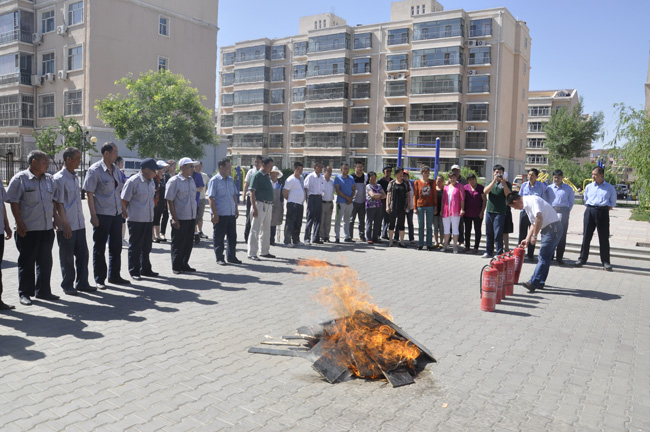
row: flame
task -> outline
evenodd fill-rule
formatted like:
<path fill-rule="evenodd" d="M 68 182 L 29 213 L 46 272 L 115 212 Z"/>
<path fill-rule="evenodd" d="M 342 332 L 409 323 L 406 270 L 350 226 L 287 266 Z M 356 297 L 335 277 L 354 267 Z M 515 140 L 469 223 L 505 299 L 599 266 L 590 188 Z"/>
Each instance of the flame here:
<path fill-rule="evenodd" d="M 416 359 L 420 354 L 420 350 L 412 343 L 396 334 L 394 329 L 374 319 L 373 312 L 377 312 L 387 318 L 393 320 L 387 309 L 379 309 L 369 293 L 367 284 L 359 279 L 356 271 L 346 266 L 334 266 L 322 260 L 302 260 L 297 264 L 310 269 L 308 278 L 327 278 L 332 284 L 321 287 L 316 297 L 317 301 L 326 307 L 335 320 L 334 324 L 327 327 L 324 337 L 323 353 L 338 363 L 346 366 L 357 376 L 368 378 L 383 378 L 382 370 L 390 371 L 404 365 L 413 367 Z"/>

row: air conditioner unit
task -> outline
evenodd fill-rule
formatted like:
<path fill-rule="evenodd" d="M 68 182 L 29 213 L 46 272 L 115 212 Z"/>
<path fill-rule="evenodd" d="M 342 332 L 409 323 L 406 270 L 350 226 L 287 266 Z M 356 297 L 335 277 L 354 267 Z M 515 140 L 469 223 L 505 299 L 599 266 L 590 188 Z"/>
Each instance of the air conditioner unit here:
<path fill-rule="evenodd" d="M 397 131 L 400 132 L 404 131 L 404 128 L 400 126 L 398 128 L 397 126 Z"/>
<path fill-rule="evenodd" d="M 68 29 L 66 25 L 59 25 L 61 26 L 57 26 L 57 34 L 62 36 L 66 34 Z"/>
<path fill-rule="evenodd" d="M 40 33 L 33 33 L 32 36 L 32 43 L 36 45 L 40 45 L 41 44 L 43 39 L 43 35 Z"/>
<path fill-rule="evenodd" d="M 467 131 L 473 131 L 475 130 L 475 126 L 467 126 Z"/>
<path fill-rule="evenodd" d="M 48 73 L 44 74 L 45 81 L 49 82 L 53 82 L 55 77 L 56 76 L 52 73 Z"/>
<path fill-rule="evenodd" d="M 468 46 L 471 47 L 472 47 L 476 46 L 476 42 L 478 41 L 475 40 L 469 40 L 468 42 Z"/>
<path fill-rule="evenodd" d="M 41 76 L 39 75 L 31 75 L 31 85 L 34 86 L 41 86 L 42 84 Z"/>
<path fill-rule="evenodd" d="M 389 80 L 393 80 L 393 75 L 388 75 L 387 79 Z"/>
<path fill-rule="evenodd" d="M 403 73 L 399 73 L 397 76 L 398 79 L 403 79 L 407 76 Z"/>
<path fill-rule="evenodd" d="M 474 70 L 468 70 L 467 74 L 470 75 L 475 75 L 476 71 Z"/>
<path fill-rule="evenodd" d="M 59 70 L 57 75 L 59 80 L 66 80 L 68 74 L 66 70 Z"/>

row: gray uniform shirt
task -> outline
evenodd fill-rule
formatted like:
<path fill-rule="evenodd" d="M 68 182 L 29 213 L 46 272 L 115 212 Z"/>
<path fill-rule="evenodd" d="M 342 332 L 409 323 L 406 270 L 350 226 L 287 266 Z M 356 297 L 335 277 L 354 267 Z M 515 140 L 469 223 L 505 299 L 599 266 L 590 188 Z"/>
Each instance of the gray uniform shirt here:
<path fill-rule="evenodd" d="M 95 210 L 98 215 L 104 215 L 113 216 L 121 214 L 121 203 L 120 196 L 123 185 L 121 173 L 118 167 L 114 163 L 112 168 L 113 174 L 111 175 L 104 161 L 100 160 L 92 165 L 88 170 L 86 178 L 83 187 L 85 191 L 93 193 Z"/>
<path fill-rule="evenodd" d="M 165 197 L 166 200 L 174 202 L 175 210 L 178 220 L 191 220 L 196 218 L 197 211 L 196 194 L 196 185 L 192 177 L 186 178 L 179 173 L 170 179 L 166 186 Z"/>
<path fill-rule="evenodd" d="M 65 168 L 53 175 L 54 189 L 54 201 L 62 204 L 65 210 L 65 214 L 72 231 L 85 229 L 85 220 L 83 214 L 80 192 L 78 176 L 70 172 Z"/>
<path fill-rule="evenodd" d="M 18 203 L 22 219 L 25 224 L 28 231 L 36 231 L 51 230 L 53 227 L 53 214 L 54 184 L 52 176 L 47 173 L 42 175 L 39 179 L 28 169 L 17 173 L 10 181 L 7 192 L 7 201 L 11 203 Z"/>
<path fill-rule="evenodd" d="M 153 222 L 154 214 L 154 206 L 155 184 L 154 180 L 146 180 L 141 172 L 130 177 L 124 185 L 121 195 L 121 199 L 128 201 L 127 209 L 129 222 Z"/>

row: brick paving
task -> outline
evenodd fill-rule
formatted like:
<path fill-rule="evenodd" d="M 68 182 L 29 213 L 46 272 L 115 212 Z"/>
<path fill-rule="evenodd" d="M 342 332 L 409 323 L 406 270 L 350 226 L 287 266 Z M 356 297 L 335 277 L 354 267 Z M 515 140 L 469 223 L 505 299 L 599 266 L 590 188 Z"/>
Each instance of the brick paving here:
<path fill-rule="evenodd" d="M 480 312 L 478 277 L 484 261 L 480 257 L 361 245 L 327 245 L 301 249 L 271 248 L 279 258 L 252 263 L 240 243 L 238 254 L 243 266 L 218 267 L 206 241 L 194 251 L 190 264 L 200 270 L 194 275 L 172 275 L 168 245 L 154 245 L 153 266 L 163 276 L 76 297 L 64 296 L 58 303 L 38 301 L 31 308 L 17 304 L 16 250 L 12 240 L 6 243 L 3 276 L 6 302 L 17 305 L 17 310 L 0 314 L 0 430 L 145 431 L 225 430 L 246 431 L 397 431 L 468 430 L 475 431 L 650 430 L 650 293 L 647 276 L 595 270 L 552 267 L 547 290 L 529 294 L 520 287 L 492 313 Z M 395 322 L 430 349 L 438 360 L 416 378 L 416 384 L 395 389 L 384 382 L 357 380 L 331 385 L 323 381 L 305 359 L 248 354 L 247 350 L 269 336 L 278 338 L 294 331 L 298 326 L 319 321 L 327 316 L 313 296 L 324 282 L 308 280 L 295 261 L 306 256 L 352 266 L 367 283 L 377 304 L 391 309 Z M 52 287 L 62 297 L 56 247 Z M 649 270 L 649 262 L 636 261 L 624 264 Z M 524 264 L 522 279 L 532 272 L 532 264 Z"/>

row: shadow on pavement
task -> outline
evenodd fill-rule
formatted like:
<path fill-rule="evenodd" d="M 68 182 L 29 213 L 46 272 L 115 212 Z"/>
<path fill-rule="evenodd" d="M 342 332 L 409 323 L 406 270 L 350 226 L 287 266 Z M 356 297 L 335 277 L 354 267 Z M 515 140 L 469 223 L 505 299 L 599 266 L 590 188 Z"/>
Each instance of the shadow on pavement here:
<path fill-rule="evenodd" d="M 583 290 L 564 288 L 548 286 L 548 285 L 542 290 L 538 292 L 558 295 L 571 296 L 583 298 L 595 299 L 605 301 L 613 300 L 617 300 L 622 298 L 622 296 L 605 292 L 589 290 Z"/>
<path fill-rule="evenodd" d="M 527 313 L 521 312 L 511 311 L 507 310 L 495 309 L 494 313 L 497 313 L 511 315 L 525 317 L 531 317 L 532 315 Z"/>
<path fill-rule="evenodd" d="M 46 337 L 50 337 L 54 338 L 62 336 L 71 335 L 79 339 L 89 340 L 103 337 L 103 334 L 97 332 L 84 330 L 88 325 L 76 319 L 68 319 L 27 314 L 15 311 L 10 314 L 4 314 L 0 316 L 0 326 L 4 326 L 13 328 L 18 331 L 22 332 L 27 336 Z M 44 305 L 45 303 L 38 303 L 35 301 L 34 305 Z M 87 305 L 78 304 L 79 307 L 86 307 Z M 55 303 L 49 303 L 48 307 Z M 5 350 L 3 344 L 1 350 Z"/>
<path fill-rule="evenodd" d="M 525 303 L 519 303 L 504 301 L 502 300 L 500 304 L 502 305 L 509 306 L 524 308 L 528 308 L 530 309 L 537 308 L 537 306 Z M 518 299 L 515 299 L 515 301 L 520 302 L 518 301 L 522 301 Z"/>
<path fill-rule="evenodd" d="M 28 347 L 33 346 L 34 342 L 18 336 L 0 336 L 0 357 L 6 356 L 10 356 L 17 360 L 28 361 L 36 361 L 45 358 L 45 354 L 42 352 L 28 349 Z"/>

